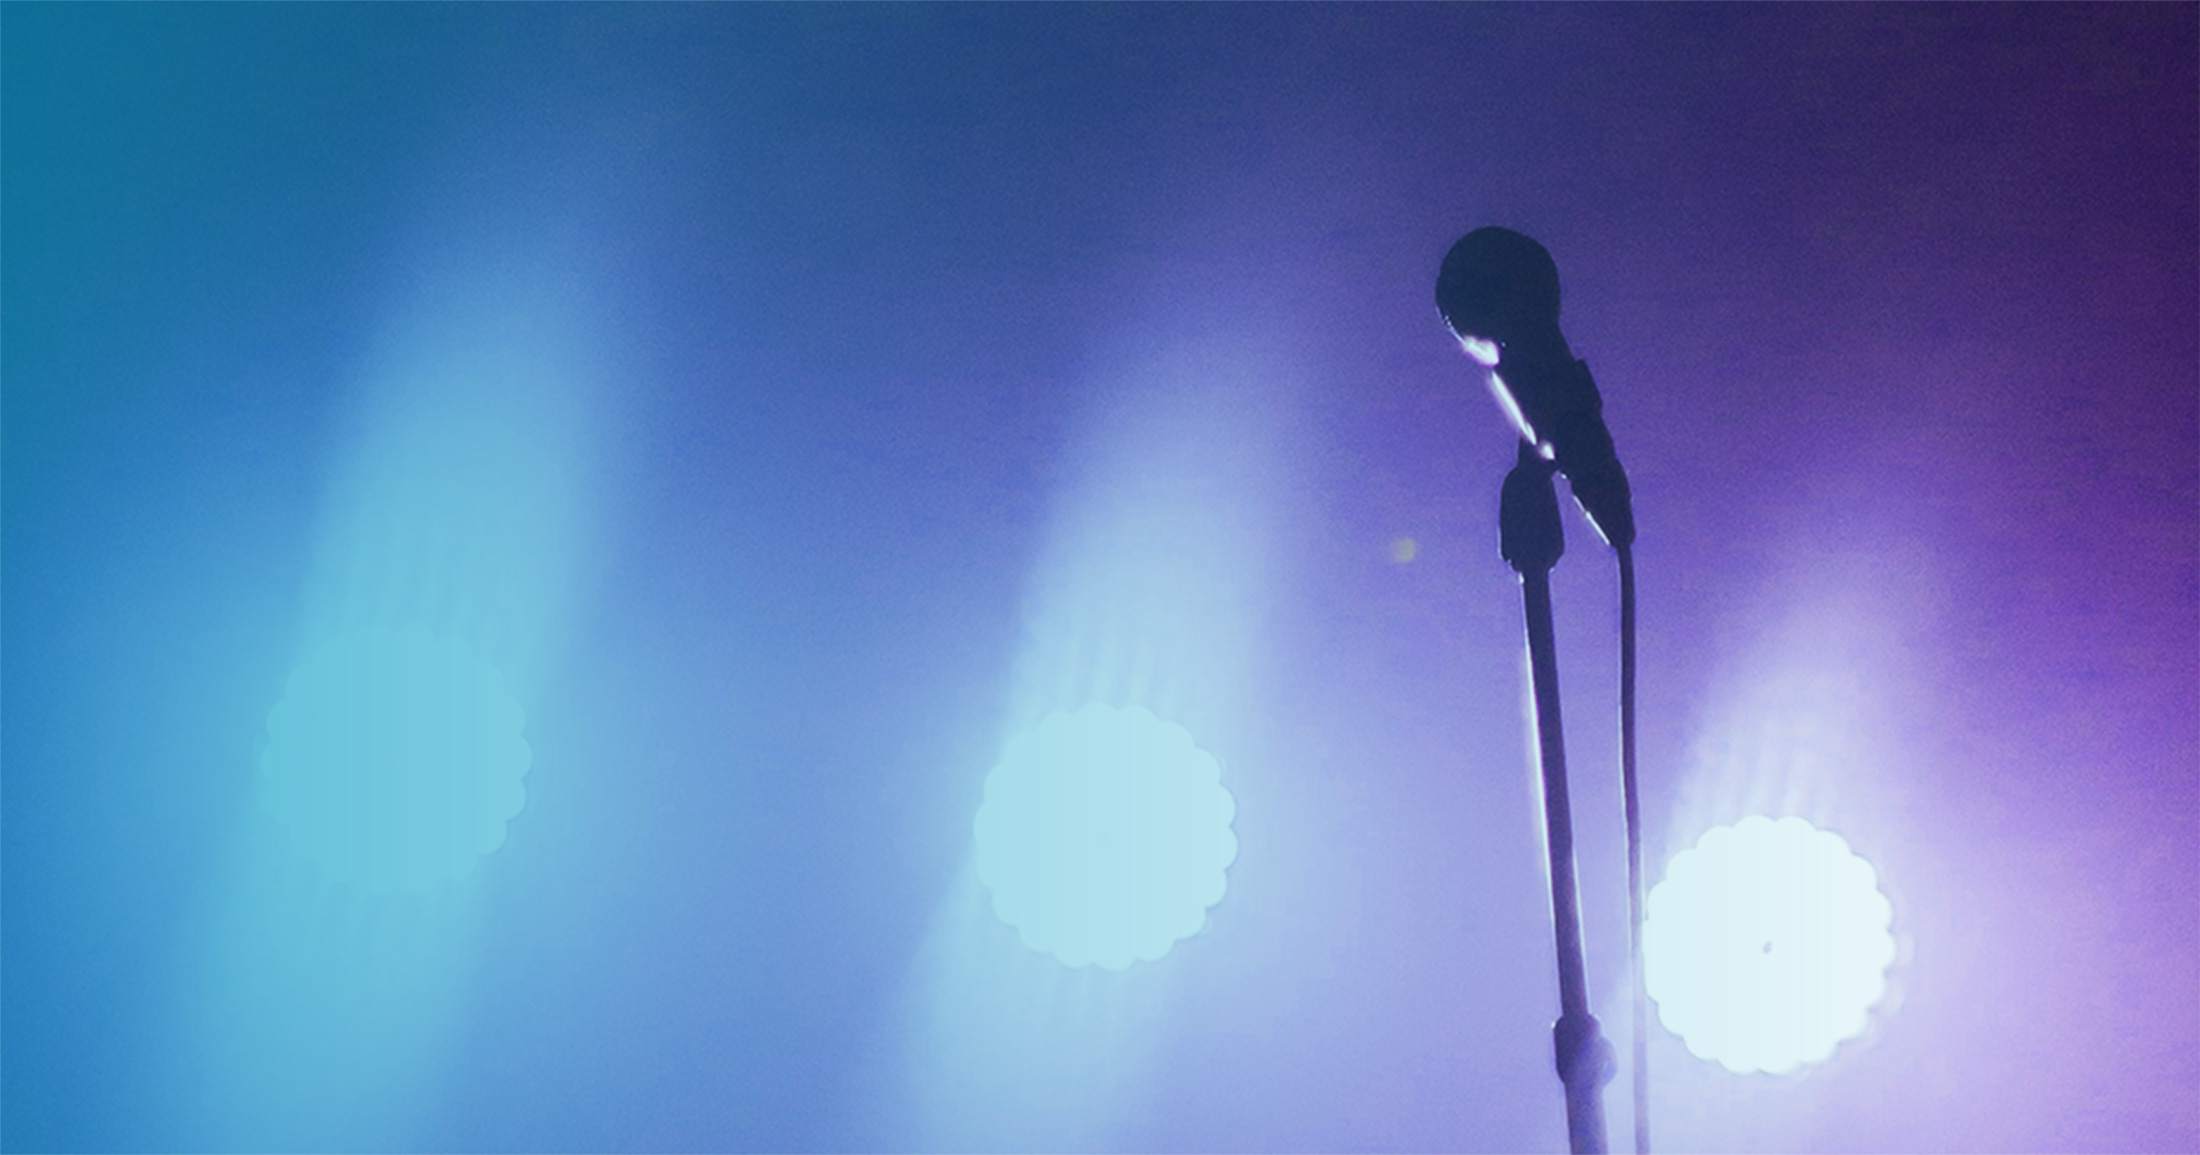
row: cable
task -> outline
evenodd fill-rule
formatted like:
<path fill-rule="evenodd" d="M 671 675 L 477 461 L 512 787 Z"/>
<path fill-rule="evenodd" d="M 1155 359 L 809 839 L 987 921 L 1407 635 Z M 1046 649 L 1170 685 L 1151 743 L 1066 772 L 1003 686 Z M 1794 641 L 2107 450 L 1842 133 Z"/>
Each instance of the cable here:
<path fill-rule="evenodd" d="M 1643 896 L 1639 798 L 1637 776 L 1635 688 L 1636 648 L 1636 585 L 1631 543 L 1616 546 L 1620 586 L 1620 676 L 1619 699 L 1623 804 L 1626 833 L 1630 924 L 1630 952 L 1632 999 L 1632 1082 L 1636 1155 L 1649 1154 L 1647 1051 L 1648 1015 L 1642 944 L 1643 921 Z"/>

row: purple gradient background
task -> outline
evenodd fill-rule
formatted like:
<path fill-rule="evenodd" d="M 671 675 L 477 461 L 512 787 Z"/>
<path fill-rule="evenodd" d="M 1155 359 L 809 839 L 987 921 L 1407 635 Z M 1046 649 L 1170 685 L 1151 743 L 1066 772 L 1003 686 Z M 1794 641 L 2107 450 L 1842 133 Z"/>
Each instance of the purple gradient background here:
<path fill-rule="evenodd" d="M 0 1141 L 9 1149 L 286 1148 L 301 1137 L 253 1116 L 200 1120 L 182 1029 L 230 817 L 249 804 L 255 738 L 290 662 L 320 492 L 361 354 L 409 257 L 553 205 L 607 273 L 598 337 L 621 358 L 602 434 L 604 531 L 563 663 L 531 702 L 529 805 L 479 880 L 478 944 L 425 1105 L 369 1144 L 430 1149 L 1560 1149 L 1565 1131 L 1546 1029 L 1557 1002 L 1521 707 L 1518 601 L 1494 542 L 1508 431 L 1433 314 L 1433 270 L 1460 232 L 1498 222 L 1537 236 L 1561 264 L 1569 339 L 1596 369 L 1641 508 L 1644 791 L 1651 871 L 1712 824 L 1793 811 L 1840 832 L 1882 869 L 1905 943 L 1892 1014 L 1828 1065 L 1792 1079 L 1737 1079 L 1654 1037 L 1656 1122 L 1663 1150 L 2200 1150 L 2200 43 L 2192 4 L 1935 6 L 39 7 L 0 12 L 5 681 Z M 1258 666 L 1217 735 L 1243 850 L 1211 928 L 1132 981 L 1169 985 L 1122 1081 L 1062 1088 L 1074 1127 L 1012 1102 L 925 1132 L 891 1072 L 911 969 L 955 891 L 981 782 L 1000 740 L 1037 559 L 1087 468 L 1092 429 L 1171 390 L 1133 378 L 1171 351 L 1240 383 L 1195 435 L 1274 466 L 1217 474 L 1224 524 L 1258 527 Z M 1577 520 L 1557 580 L 1593 983 L 1607 1025 L 1623 1032 L 1624 916 L 1610 717 L 1611 567 Z M 1615 1143 L 1625 1143 L 1625 1078 L 1609 1095 Z"/>

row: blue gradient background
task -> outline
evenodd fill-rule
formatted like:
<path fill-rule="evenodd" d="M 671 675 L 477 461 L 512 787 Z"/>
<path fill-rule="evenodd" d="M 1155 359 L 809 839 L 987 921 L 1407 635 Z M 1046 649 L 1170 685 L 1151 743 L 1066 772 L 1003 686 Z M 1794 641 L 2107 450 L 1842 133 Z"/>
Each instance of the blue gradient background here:
<path fill-rule="evenodd" d="M 0 1143 L 9 1149 L 1561 1149 L 1564 1118 L 1547 1048 L 1556 995 L 1522 706 L 1517 596 L 1495 549 L 1495 495 L 1511 436 L 1433 315 L 1433 269 L 1465 228 L 1503 222 L 1542 239 L 1566 275 L 1568 336 L 1597 371 L 1641 504 L 1646 822 L 1651 865 L 1747 813 L 1795 814 L 1842 835 L 1881 872 L 1902 941 L 1892 1012 L 1823 1068 L 1745 1079 L 1650 1040 L 1664 1150 L 2200 1150 L 2200 387 L 2195 10 L 2190 6 L 7 6 L 0 12 L 0 610 Z M 430 896 L 364 898 L 314 881 L 254 819 L 254 760 L 288 672 L 334 629 L 427 614 L 487 650 L 527 712 L 527 801 L 495 855 Z M 1148 704 L 1221 759 L 1241 850 L 1207 931 L 1122 974 L 1066 970 L 990 917 L 971 869 L 971 819 L 1007 735 L 1084 700 Z M 1610 717 L 1611 570 L 1579 523 L 1557 581 L 1595 1001 L 1624 1049 L 1624 913 Z M 428 481 L 462 465 L 506 535 L 451 529 Z M 388 548 L 403 585 L 345 550 Z"/>

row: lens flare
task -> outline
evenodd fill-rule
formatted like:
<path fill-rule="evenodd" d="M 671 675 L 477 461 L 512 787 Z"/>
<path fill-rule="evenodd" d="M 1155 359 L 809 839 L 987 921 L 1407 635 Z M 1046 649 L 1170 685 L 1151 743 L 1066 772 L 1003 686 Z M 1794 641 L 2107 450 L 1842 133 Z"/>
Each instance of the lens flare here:
<path fill-rule="evenodd" d="M 992 894 L 994 910 L 1032 949 L 1053 954 L 1066 965 L 1123 969 L 1136 960 L 1155 960 L 1203 927 L 1207 909 L 1222 899 L 1226 886 L 1225 870 L 1235 858 L 1234 799 L 1219 782 L 1220 766 L 1183 728 L 1136 706 L 1120 709 L 1095 702 L 1073 713 L 1057 712 L 1011 742 L 989 777 L 975 824 L 977 871 Z"/>
<path fill-rule="evenodd" d="M 522 735 L 524 711 L 505 691 L 498 670 L 462 645 L 417 627 L 351 634 L 318 651 L 289 677 L 284 698 L 271 710 L 259 765 L 263 799 L 300 851 L 335 877 L 373 891 L 421 891 L 465 873 L 504 842 L 507 823 L 523 807 L 531 750 Z"/>
<path fill-rule="evenodd" d="M 1885 972 L 1897 952 L 1890 930 L 1891 906 L 1878 889 L 1876 871 L 1839 837 L 1792 816 L 1775 820 L 1755 815 L 1731 827 L 1716 827 L 1671 861 L 1666 877 L 1648 896 L 1643 940 L 1646 984 L 1665 1027 L 1681 1037 L 1691 1052 L 1737 1073 L 1784 1073 L 1829 1058 L 1841 1042 L 1861 1034 L 1886 989 Z"/>

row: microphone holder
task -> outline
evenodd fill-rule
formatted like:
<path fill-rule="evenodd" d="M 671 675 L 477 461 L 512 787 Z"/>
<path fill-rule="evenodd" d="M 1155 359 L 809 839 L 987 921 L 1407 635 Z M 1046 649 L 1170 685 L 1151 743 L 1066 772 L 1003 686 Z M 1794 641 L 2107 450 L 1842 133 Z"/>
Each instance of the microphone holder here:
<path fill-rule="evenodd" d="M 1553 1030 L 1556 1067 L 1565 1090 L 1571 1151 L 1578 1155 L 1602 1155 L 1608 1150 L 1601 1091 L 1617 1067 L 1611 1047 L 1589 1009 L 1575 867 L 1549 574 L 1564 551 L 1562 522 L 1553 480 L 1556 467 L 1522 441 L 1518 461 L 1502 483 L 1500 517 L 1501 554 L 1521 579 L 1544 804 L 1561 1009 Z"/>

